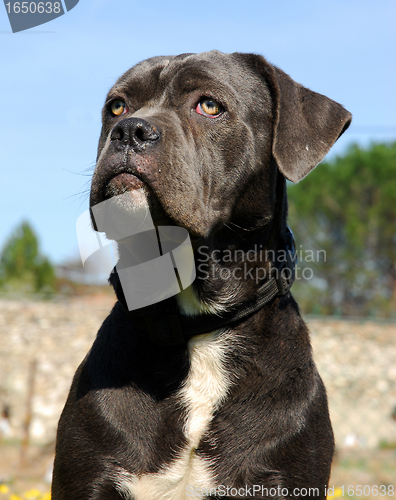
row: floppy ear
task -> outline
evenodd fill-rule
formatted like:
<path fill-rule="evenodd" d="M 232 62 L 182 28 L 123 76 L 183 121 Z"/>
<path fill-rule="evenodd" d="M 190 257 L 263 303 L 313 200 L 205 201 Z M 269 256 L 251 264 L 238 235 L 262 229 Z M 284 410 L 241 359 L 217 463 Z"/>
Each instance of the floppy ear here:
<path fill-rule="evenodd" d="M 336 141 L 349 126 L 352 118 L 351 114 L 339 104 L 324 96 L 310 90 L 295 82 L 286 73 L 274 67 L 276 78 L 276 112 L 272 151 L 281 172 L 290 181 L 297 182 L 307 175 L 325 156 Z"/>
<path fill-rule="evenodd" d="M 325 156 L 336 141 L 349 126 L 353 116 L 339 104 L 323 95 L 314 92 L 297 83 L 281 70 L 271 65 L 261 56 L 256 56 L 256 68 L 266 80 L 273 98 L 274 127 L 273 136 L 272 153 L 282 174 L 290 181 L 297 182 L 306 176 Z"/>

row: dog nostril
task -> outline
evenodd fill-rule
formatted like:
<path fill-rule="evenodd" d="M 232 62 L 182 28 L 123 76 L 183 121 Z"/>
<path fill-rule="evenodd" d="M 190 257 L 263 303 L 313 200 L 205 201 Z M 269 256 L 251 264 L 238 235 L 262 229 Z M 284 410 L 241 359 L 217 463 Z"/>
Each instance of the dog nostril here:
<path fill-rule="evenodd" d="M 139 140 L 143 142 L 144 141 L 148 140 L 147 135 L 143 129 L 142 127 L 138 127 L 135 132 L 135 137 Z"/>
<path fill-rule="evenodd" d="M 119 126 L 115 126 L 111 133 L 110 139 L 113 140 L 119 141 L 123 139 L 124 137 L 124 130 Z"/>
<path fill-rule="evenodd" d="M 142 119 L 130 118 L 122 121 L 115 125 L 110 134 L 111 141 L 124 145 L 128 144 L 133 148 L 141 149 L 160 138 L 160 133 L 154 125 Z"/>
<path fill-rule="evenodd" d="M 153 141 L 159 138 L 159 134 L 157 130 L 154 126 L 142 124 L 139 126 L 137 126 L 134 132 L 134 135 L 136 139 L 142 142 Z"/>

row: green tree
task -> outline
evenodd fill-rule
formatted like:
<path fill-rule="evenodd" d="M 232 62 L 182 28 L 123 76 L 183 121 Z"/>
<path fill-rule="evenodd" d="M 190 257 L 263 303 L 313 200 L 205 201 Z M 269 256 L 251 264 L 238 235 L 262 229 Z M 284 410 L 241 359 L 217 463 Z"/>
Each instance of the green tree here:
<path fill-rule="evenodd" d="M 14 232 L 5 245 L 0 256 L 0 287 L 7 290 L 16 291 L 42 293 L 49 295 L 55 292 L 55 281 L 56 281 L 54 269 L 49 260 L 40 254 L 38 239 L 28 222 L 24 221 Z"/>
<path fill-rule="evenodd" d="M 300 257 L 306 255 L 308 250 L 325 250 L 326 262 L 303 262 L 299 265 L 312 267 L 314 278 L 307 283 L 297 283 L 296 293 L 300 296 L 305 312 L 336 313 L 352 315 L 392 315 L 396 304 L 396 142 L 388 144 L 374 144 L 365 150 L 355 145 L 350 148 L 345 155 L 330 162 L 324 162 L 301 183 L 289 187 L 289 222 L 296 235 L 297 248 L 303 251 Z"/>

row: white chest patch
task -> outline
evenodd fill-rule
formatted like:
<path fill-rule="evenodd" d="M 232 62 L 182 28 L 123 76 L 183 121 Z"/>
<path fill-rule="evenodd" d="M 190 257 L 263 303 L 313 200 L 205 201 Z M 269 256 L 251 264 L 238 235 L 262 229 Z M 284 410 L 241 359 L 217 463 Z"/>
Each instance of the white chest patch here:
<path fill-rule="evenodd" d="M 159 473 L 142 475 L 139 478 L 121 471 L 116 480 L 118 490 L 129 500 L 173 500 L 202 499 L 205 495 L 200 493 L 215 487 L 214 479 L 208 463 L 196 455 L 195 451 L 213 416 L 214 411 L 226 395 L 230 382 L 226 375 L 224 368 L 224 359 L 226 355 L 226 348 L 223 341 L 216 338 L 214 332 L 195 337 L 189 341 L 190 371 L 185 383 L 180 392 L 183 401 L 188 409 L 188 417 L 186 421 L 184 431 L 188 442 L 187 446 L 172 463 L 164 467 Z"/>

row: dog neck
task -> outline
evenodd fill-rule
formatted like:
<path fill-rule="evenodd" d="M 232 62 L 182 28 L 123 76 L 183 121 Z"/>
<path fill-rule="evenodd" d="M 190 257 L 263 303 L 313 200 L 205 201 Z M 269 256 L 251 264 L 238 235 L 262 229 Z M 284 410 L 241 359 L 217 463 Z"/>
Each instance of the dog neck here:
<path fill-rule="evenodd" d="M 129 312 L 116 268 L 111 275 L 110 281 L 125 312 L 137 327 L 149 333 L 155 343 L 158 339 L 155 330 L 169 330 L 171 343 L 177 343 L 195 335 L 231 324 L 256 312 L 278 295 L 283 295 L 288 292 L 294 280 L 295 251 L 293 236 L 289 228 L 285 224 L 287 208 L 285 182 L 278 183 L 278 191 L 274 205 L 274 216 L 269 218 L 269 222 L 255 227 L 243 228 L 237 223 L 229 223 L 209 237 L 193 241 L 196 270 L 196 278 L 193 285 L 183 290 L 175 296 L 157 303 Z"/>
<path fill-rule="evenodd" d="M 153 344 L 162 345 L 175 345 L 183 343 L 194 336 L 223 328 L 232 324 L 235 325 L 253 315 L 274 299 L 278 295 L 284 295 L 288 293 L 294 280 L 295 250 L 293 236 L 290 230 L 288 230 L 288 242 L 285 251 L 288 258 L 280 263 L 275 259 L 276 265 L 273 269 L 269 264 L 268 279 L 261 283 L 257 291 L 250 297 L 245 298 L 240 303 L 215 310 L 197 298 L 196 292 L 191 286 L 189 291 L 192 295 L 188 296 L 186 291 L 181 300 L 172 298 L 137 310 L 128 311 L 120 288 L 114 288 L 121 294 L 120 301 L 123 305 L 124 313 L 135 329 L 146 334 Z M 256 269 L 266 270 L 255 266 L 247 268 L 249 273 Z M 260 281 L 256 278 L 255 285 L 251 289 L 256 288 Z M 113 272 L 113 281 L 117 275 L 116 271 Z M 188 314 L 183 313 L 182 306 Z M 248 278 L 253 278 L 253 273 Z M 260 278 L 264 281 L 264 275 Z M 246 282 L 242 286 L 246 288 Z M 235 266 L 230 267 L 235 270 Z"/>
<path fill-rule="evenodd" d="M 195 252 L 195 257 L 197 276 L 193 285 L 175 296 L 181 313 L 188 316 L 196 316 L 204 314 L 222 315 L 230 311 L 240 309 L 245 304 L 268 295 L 267 286 L 272 280 L 277 279 L 278 294 L 283 295 L 287 290 L 282 288 L 281 274 L 287 271 L 294 281 L 295 251 L 294 240 L 290 229 L 286 228 L 282 239 L 278 238 L 277 245 L 270 245 L 271 238 L 265 230 L 261 230 L 258 237 L 257 234 L 244 237 L 242 244 L 236 245 L 236 239 L 226 238 L 228 245 L 222 245 L 217 242 L 198 246 Z M 288 282 L 284 287 L 289 288 Z"/>
<path fill-rule="evenodd" d="M 182 314 L 193 316 L 205 314 L 220 314 L 238 308 L 258 295 L 262 287 L 270 278 L 275 268 L 279 268 L 279 260 L 291 256 L 294 263 L 294 248 L 293 235 L 286 224 L 287 216 L 287 195 L 285 178 L 278 172 L 274 177 L 273 196 L 272 206 L 263 206 L 261 213 L 257 218 L 249 218 L 252 209 L 246 205 L 251 192 L 241 200 L 238 214 L 219 230 L 214 232 L 207 238 L 194 241 L 194 255 L 196 267 L 196 278 L 193 285 L 176 296 L 177 303 Z"/>

